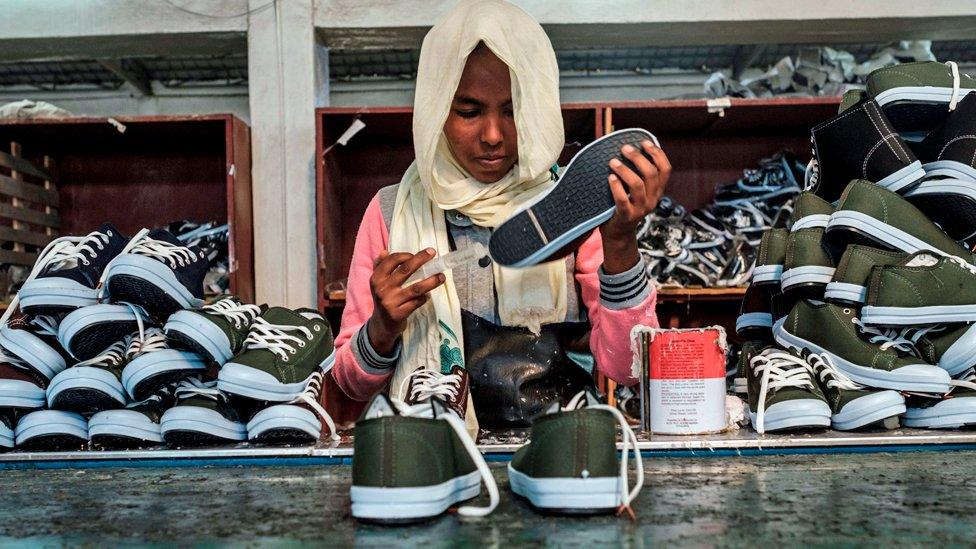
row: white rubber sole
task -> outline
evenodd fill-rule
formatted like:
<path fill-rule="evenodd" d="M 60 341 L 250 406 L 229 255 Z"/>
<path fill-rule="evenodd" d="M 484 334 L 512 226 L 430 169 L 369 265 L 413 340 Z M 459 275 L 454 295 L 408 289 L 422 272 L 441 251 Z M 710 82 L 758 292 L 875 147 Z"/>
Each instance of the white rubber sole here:
<path fill-rule="evenodd" d="M 888 89 L 878 94 L 874 99 L 882 107 L 890 103 L 901 102 L 909 102 L 939 104 L 949 104 L 954 90 L 950 87 L 945 88 L 933 86 L 904 86 Z M 963 88 L 959 90 L 959 99 L 961 100 L 965 95 L 974 90 Z"/>
<path fill-rule="evenodd" d="M 98 289 L 89 288 L 71 279 L 56 277 L 37 278 L 25 283 L 18 293 L 20 306 L 25 309 L 29 309 L 33 307 L 74 307 L 79 308 L 94 305 L 98 302 Z"/>
<path fill-rule="evenodd" d="M 253 440 L 271 431 L 278 430 L 300 430 L 316 440 L 320 437 L 322 425 L 317 416 L 311 411 L 300 406 L 282 404 L 268 407 L 255 414 L 247 424 L 248 439 Z"/>
<path fill-rule="evenodd" d="M 126 275 L 141 279 L 155 286 L 177 302 L 184 308 L 200 307 L 204 301 L 197 298 L 179 282 L 171 269 L 161 262 L 150 258 L 134 254 L 125 254 L 117 259 L 109 269 L 109 274 L 106 280 L 110 280 L 113 276 Z"/>
<path fill-rule="evenodd" d="M 808 399 L 796 399 L 777 403 L 765 408 L 763 432 L 777 431 L 791 429 L 831 427 L 831 411 L 829 405 L 822 400 L 810 398 Z M 750 411 L 750 419 L 753 427 L 758 433 L 757 422 L 757 413 Z"/>
<path fill-rule="evenodd" d="M 752 282 L 755 284 L 769 284 L 780 283 L 783 272 L 783 265 L 779 264 L 774 264 L 772 265 L 766 265 L 756 266 L 753 271 Z"/>
<path fill-rule="evenodd" d="M 138 356 L 126 365 L 122 372 L 121 381 L 126 391 L 130 397 L 135 398 L 135 388 L 146 380 L 156 376 L 172 372 L 185 371 L 202 371 L 206 369 L 206 365 L 198 355 L 170 349 L 166 349 L 148 353 Z"/>
<path fill-rule="evenodd" d="M 457 477 L 436 485 L 415 487 L 400 487 L 396 488 L 352 486 L 350 490 L 352 516 L 359 519 L 374 520 L 401 520 L 418 519 L 437 516 L 455 504 L 476 497 L 480 494 L 481 477 L 477 470 L 465 475 Z"/>
<path fill-rule="evenodd" d="M 835 230 L 852 229 L 870 236 L 883 246 L 893 248 L 904 252 L 913 253 L 923 249 L 932 251 L 939 254 L 946 255 L 941 251 L 932 249 L 933 247 L 920 239 L 870 216 L 856 211 L 841 210 L 831 215 L 830 222 L 826 230 L 830 232 Z"/>
<path fill-rule="evenodd" d="M 897 193 L 909 187 L 924 178 L 926 174 L 920 161 L 917 160 L 911 164 L 902 168 L 895 172 L 876 182 L 876 184 L 889 190 Z"/>
<path fill-rule="evenodd" d="M 207 352 L 212 360 L 221 366 L 233 357 L 233 351 L 226 334 L 213 323 L 200 314 L 189 310 L 181 310 L 171 315 L 164 326 L 164 330 L 167 335 L 171 332 L 178 332 L 195 342 Z"/>
<path fill-rule="evenodd" d="M 257 400 L 276 402 L 287 402 L 292 400 L 304 391 L 315 372 L 302 381 L 288 384 L 280 382 L 270 374 L 249 366 L 233 362 L 227 362 L 220 370 L 218 376 L 218 389 L 225 392 Z M 327 371 L 332 367 L 335 360 L 335 350 L 319 366 L 320 370 Z"/>
<path fill-rule="evenodd" d="M 248 438 L 247 427 L 242 423 L 230 421 L 216 411 L 196 406 L 175 406 L 164 413 L 160 422 L 160 431 L 164 439 L 170 431 L 187 431 L 206 435 L 231 441 L 242 441 Z"/>
<path fill-rule="evenodd" d="M 0 447 L 5 448 L 13 448 L 15 445 L 15 434 L 14 430 L 7 427 L 4 423 L 0 422 Z"/>
<path fill-rule="evenodd" d="M 754 312 L 739 315 L 736 320 L 736 331 L 739 332 L 746 329 L 752 329 L 756 328 L 760 329 L 764 328 L 768 329 L 772 328 L 773 322 L 772 313 Z"/>
<path fill-rule="evenodd" d="M 125 390 L 118 378 L 109 371 L 99 368 L 87 366 L 75 366 L 67 369 L 58 374 L 51 382 L 47 390 L 47 400 L 48 406 L 52 406 L 56 398 L 61 392 L 71 389 L 80 389 L 95 390 L 106 394 L 124 406 L 127 402 Z"/>
<path fill-rule="evenodd" d="M 862 303 L 866 300 L 867 290 L 866 286 L 849 283 L 837 282 L 829 282 L 825 291 L 825 299 L 829 301 L 838 301 L 846 303 L 853 303 L 857 304 Z"/>
<path fill-rule="evenodd" d="M 946 370 L 952 377 L 961 373 L 976 363 L 976 323 L 967 329 L 966 333 L 950 346 L 940 358 L 937 365 Z"/>
<path fill-rule="evenodd" d="M 822 353 L 828 355 L 839 369 L 854 381 L 869 387 L 921 393 L 946 393 L 949 389 L 950 375 L 944 370 L 936 366 L 923 363 L 908 365 L 890 372 L 855 364 L 817 345 L 789 333 L 783 324 L 778 324 L 774 329 L 774 339 L 782 346 L 808 350 L 814 353 Z"/>
<path fill-rule="evenodd" d="M 976 424 L 976 397 L 947 398 L 934 405 L 924 408 L 909 408 L 902 420 L 902 424 L 906 427 L 948 429 Z"/>
<path fill-rule="evenodd" d="M 968 182 L 976 182 L 976 168 L 962 162 L 950 160 L 940 160 L 924 164 L 923 166 L 929 178 L 943 178 Z"/>
<path fill-rule="evenodd" d="M 87 421 L 80 415 L 75 413 L 55 410 L 39 410 L 23 416 L 18 422 L 16 429 L 16 445 L 19 446 L 36 437 L 50 435 L 66 435 L 76 437 L 83 441 L 88 441 Z"/>
<path fill-rule="evenodd" d="M 58 340 L 63 348 L 74 354 L 71 350 L 71 343 L 73 339 L 79 332 L 96 324 L 130 322 L 135 325 L 137 321 L 137 314 L 129 307 L 124 305 L 108 304 L 98 304 L 74 311 L 66 316 L 59 325 L 58 332 Z M 148 323 L 148 319 L 142 318 Z"/>
<path fill-rule="evenodd" d="M 0 379 L 0 407 L 5 408 L 25 408 L 29 409 L 38 408 L 44 408 L 46 401 L 46 394 L 44 389 L 34 384 L 27 381 L 8 379 Z"/>
<path fill-rule="evenodd" d="M 835 267 L 815 266 L 799 266 L 784 271 L 781 280 L 781 286 L 784 291 L 799 285 L 812 284 L 825 285 L 829 283 L 833 277 L 835 271 Z"/>
<path fill-rule="evenodd" d="M 834 429 L 843 431 L 857 429 L 905 413 L 906 409 L 904 397 L 896 391 L 888 390 L 867 394 L 848 403 L 837 413 L 832 415 L 832 425 Z"/>
<path fill-rule="evenodd" d="M 12 353 L 27 363 L 40 374 L 49 380 L 66 368 L 65 358 L 35 335 L 26 331 L 13 329 L 3 325 L 0 329 L 0 346 Z"/>
<path fill-rule="evenodd" d="M 817 228 L 826 228 L 829 222 L 830 214 L 811 214 L 794 221 L 790 229 L 791 232 L 795 232 L 802 229 Z"/>
<path fill-rule="evenodd" d="M 966 305 L 953 305 L 914 307 L 900 307 L 864 306 L 861 313 L 861 320 L 864 324 L 893 326 L 929 324 L 939 324 L 955 322 L 967 322 L 976 321 L 976 304 L 968 304 Z"/>
<path fill-rule="evenodd" d="M 620 505 L 620 477 L 570 478 L 534 478 L 516 470 L 509 463 L 508 472 L 511 488 L 514 493 L 527 499 L 535 507 L 541 509 L 591 511 L 613 510 Z"/>
<path fill-rule="evenodd" d="M 90 418 L 88 428 L 89 440 L 93 440 L 99 436 L 109 436 L 122 437 L 156 443 L 163 443 L 163 438 L 160 431 L 160 425 L 153 422 L 145 415 L 133 410 L 110 410 L 97 413 Z"/>

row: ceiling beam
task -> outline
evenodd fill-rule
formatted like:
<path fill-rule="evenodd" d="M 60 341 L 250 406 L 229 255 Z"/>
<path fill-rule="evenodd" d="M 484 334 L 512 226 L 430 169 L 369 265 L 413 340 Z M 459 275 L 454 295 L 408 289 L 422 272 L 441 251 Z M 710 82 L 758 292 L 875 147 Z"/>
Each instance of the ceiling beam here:
<path fill-rule="evenodd" d="M 102 67 L 116 75 L 133 88 L 142 96 L 152 96 L 153 92 L 151 84 L 151 80 L 143 65 L 138 61 L 131 59 L 126 61 L 127 66 L 123 65 L 123 59 L 98 59 L 97 61 Z"/>

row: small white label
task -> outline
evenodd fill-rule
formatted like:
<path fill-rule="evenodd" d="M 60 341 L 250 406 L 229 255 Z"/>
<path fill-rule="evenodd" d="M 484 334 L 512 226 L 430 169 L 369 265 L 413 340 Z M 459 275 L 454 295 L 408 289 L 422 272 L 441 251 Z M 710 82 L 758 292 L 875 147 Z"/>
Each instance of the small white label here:
<path fill-rule="evenodd" d="M 905 267 L 928 267 L 936 265 L 938 262 L 938 258 L 932 255 L 926 254 L 919 254 L 907 263 Z"/>

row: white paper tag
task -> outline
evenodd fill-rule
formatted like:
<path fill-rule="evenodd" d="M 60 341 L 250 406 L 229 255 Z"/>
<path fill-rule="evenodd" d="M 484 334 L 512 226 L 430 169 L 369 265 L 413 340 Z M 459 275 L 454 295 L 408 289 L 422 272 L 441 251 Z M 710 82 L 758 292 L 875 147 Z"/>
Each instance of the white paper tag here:
<path fill-rule="evenodd" d="M 908 262 L 905 267 L 928 267 L 936 265 L 938 262 L 938 258 L 932 255 L 926 254 L 919 254 Z"/>

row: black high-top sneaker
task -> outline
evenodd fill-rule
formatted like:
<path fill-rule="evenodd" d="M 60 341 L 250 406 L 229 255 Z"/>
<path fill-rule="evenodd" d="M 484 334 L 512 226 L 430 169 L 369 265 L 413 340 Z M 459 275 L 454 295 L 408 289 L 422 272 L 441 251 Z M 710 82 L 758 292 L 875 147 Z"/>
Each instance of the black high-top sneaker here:
<path fill-rule="evenodd" d="M 812 128 L 813 162 L 813 172 L 810 180 L 811 190 L 826 201 L 833 203 L 837 201 L 850 181 L 856 179 L 865 179 L 894 192 L 903 191 L 926 175 L 920 162 L 898 134 L 891 127 L 878 105 L 873 101 L 863 101 L 831 119 Z"/>
<path fill-rule="evenodd" d="M 126 302 L 141 306 L 151 315 L 162 320 L 178 310 L 201 306 L 203 302 L 203 280 L 209 267 L 202 250 L 184 246 L 181 241 L 164 229 L 155 229 L 137 240 L 128 253 L 114 260 L 107 275 L 107 287 L 112 302 Z"/>
<path fill-rule="evenodd" d="M 113 259 L 123 252 L 130 241 L 109 223 L 105 223 L 98 229 L 82 237 L 66 236 L 53 240 L 42 252 L 32 271 L 33 277 L 27 280 L 18 294 L 19 305 L 22 311 L 31 314 L 44 314 L 61 313 L 98 303 L 99 285 L 105 269 Z"/>
<path fill-rule="evenodd" d="M 905 198 L 917 207 L 954 239 L 961 241 L 970 241 L 976 239 L 976 93 L 970 93 L 964 97 L 942 125 L 936 128 L 920 143 L 912 147 L 923 164 L 926 175 L 922 182 L 905 194 Z"/>
<path fill-rule="evenodd" d="M 27 315 L 13 317 L 6 325 L 0 326 L 0 347 L 17 357 L 32 371 L 45 381 L 45 386 L 53 377 L 66 368 L 70 356 L 60 345 L 57 339 L 59 319 L 55 316 L 41 315 L 37 316 Z"/>

